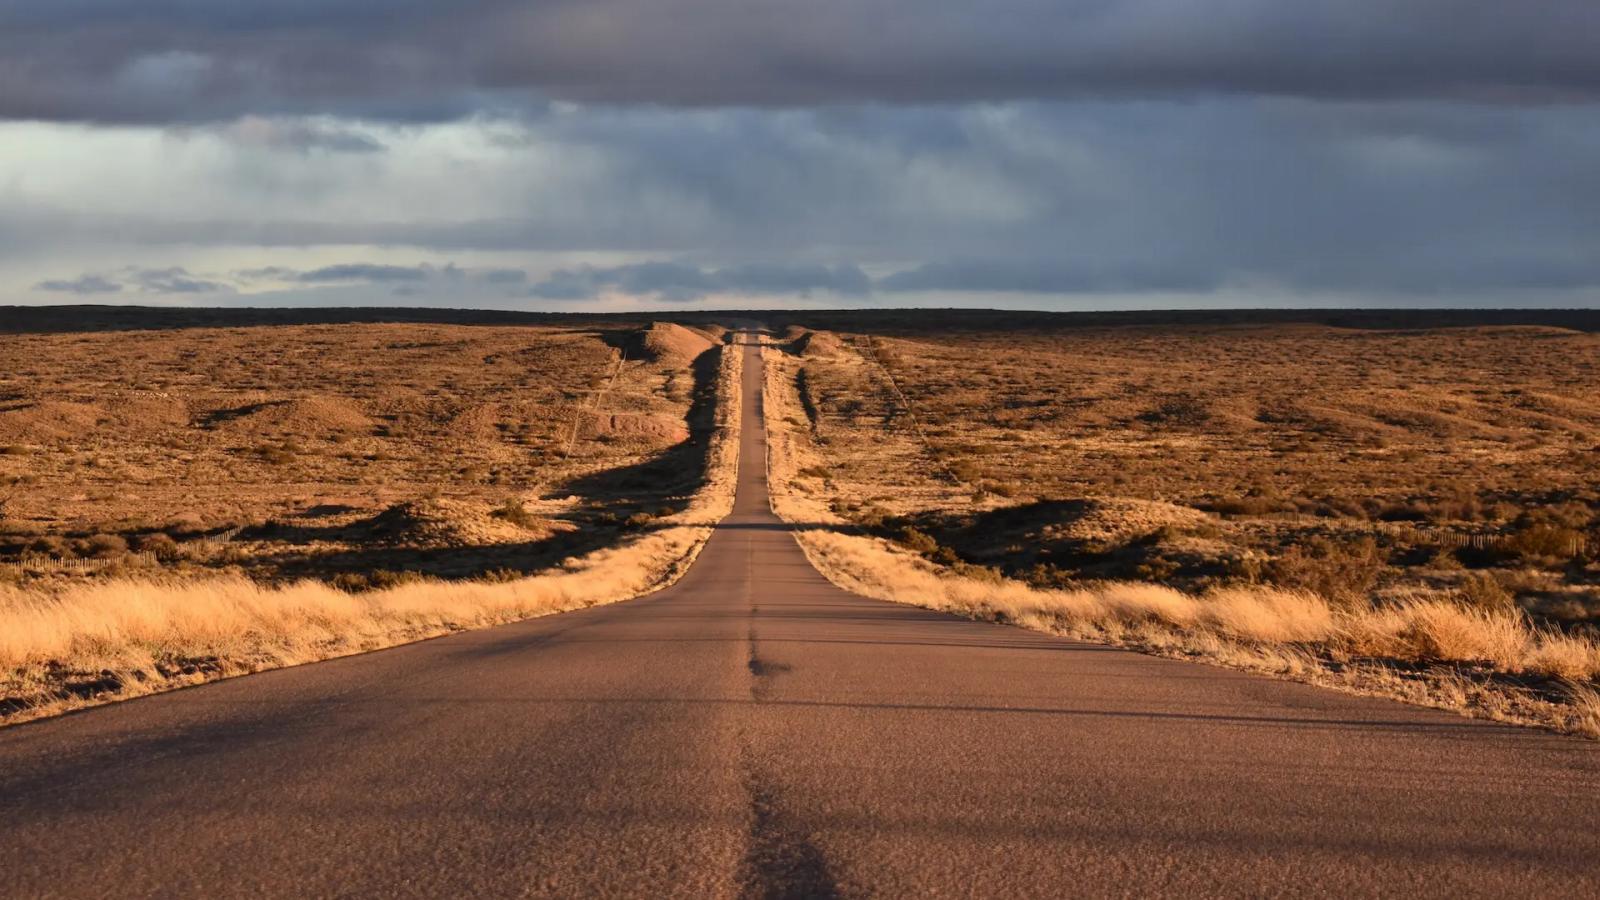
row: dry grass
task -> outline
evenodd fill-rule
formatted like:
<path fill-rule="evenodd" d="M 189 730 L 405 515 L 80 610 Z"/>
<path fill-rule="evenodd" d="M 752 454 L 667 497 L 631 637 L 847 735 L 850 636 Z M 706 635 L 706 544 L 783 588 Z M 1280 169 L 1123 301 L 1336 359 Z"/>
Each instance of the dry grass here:
<path fill-rule="evenodd" d="M 1585 686 L 1574 686 L 1571 691 L 1571 704 L 1573 708 L 1573 731 L 1600 740 L 1600 691 Z"/>
<path fill-rule="evenodd" d="M 1591 640 L 1535 627 L 1521 614 L 1473 608 L 1431 597 L 1396 598 L 1384 604 L 1333 603 L 1315 594 L 1263 585 L 1233 585 L 1196 594 L 1153 583 L 1097 582 L 1051 590 L 992 576 L 968 577 L 881 538 L 848 533 L 852 524 L 833 512 L 826 481 L 798 475 L 817 466 L 818 457 L 800 417 L 792 357 L 768 348 L 765 405 L 769 444 L 769 475 L 775 511 L 788 520 L 837 525 L 838 529 L 801 530 L 801 543 L 816 567 L 841 586 L 868 596 L 1173 655 L 1180 655 L 1492 717 L 1583 733 L 1593 713 L 1592 689 L 1557 690 L 1561 681 L 1582 682 L 1600 678 L 1600 646 Z M 1550 683 L 1554 688 L 1536 692 L 1501 680 L 1506 675 Z M 1395 663 L 1425 667 L 1422 673 L 1397 674 Z"/>
<path fill-rule="evenodd" d="M 234 576 L 189 580 L 119 580 L 72 584 L 52 590 L 0 586 L 0 715 L 13 722 L 91 703 L 129 697 L 203 680 L 333 657 L 447 633 L 626 599 L 665 586 L 685 571 L 717 522 L 732 508 L 737 473 L 739 353 L 725 352 L 717 376 L 717 416 L 703 484 L 680 513 L 655 520 L 654 527 L 616 546 L 569 559 L 555 570 L 525 578 L 494 582 L 421 580 L 354 594 L 312 580 L 272 587 Z"/>
<path fill-rule="evenodd" d="M 1600 314 L 1545 315 L 1545 325 L 1489 325 L 1465 313 L 1365 314 L 1365 327 L 1349 327 L 1335 314 L 1124 315 L 1120 317 L 927 311 L 914 317 L 848 313 L 791 314 L 794 319 L 839 330 L 825 341 L 797 328 L 790 334 L 802 404 L 790 413 L 822 451 L 827 467 L 817 472 L 842 516 L 863 525 L 891 519 L 891 529 L 913 527 L 965 561 L 1046 587 L 1102 580 L 1158 581 L 1194 592 L 1255 581 L 1338 598 L 1448 596 L 1489 608 L 1520 607 L 1541 622 L 1600 634 L 1600 398 Z"/>
<path fill-rule="evenodd" d="M 218 327 L 207 322 L 227 314 L 196 311 L 191 326 L 139 331 L 84 331 L 99 313 L 57 331 L 0 336 L 0 500 L 0 576 L 44 588 L 47 582 L 105 577 L 241 574 L 256 580 L 328 579 L 380 569 L 419 569 L 445 577 L 471 577 L 495 567 L 542 566 L 597 547 L 585 537 L 606 525 L 599 512 L 618 520 L 679 505 L 675 496 L 650 497 L 605 483 L 605 474 L 646 464 L 685 441 L 703 379 L 689 352 L 622 358 L 624 348 L 668 327 L 597 319 L 574 325 L 482 325 L 384 322 Z M 112 554 L 102 547 L 113 538 L 138 551 L 148 543 L 164 547 L 158 559 Z M 509 502 L 524 503 L 528 527 L 514 527 L 490 514 Z M 671 325 L 688 351 L 712 345 L 699 333 Z M 637 509 L 601 509 L 625 492 Z"/>

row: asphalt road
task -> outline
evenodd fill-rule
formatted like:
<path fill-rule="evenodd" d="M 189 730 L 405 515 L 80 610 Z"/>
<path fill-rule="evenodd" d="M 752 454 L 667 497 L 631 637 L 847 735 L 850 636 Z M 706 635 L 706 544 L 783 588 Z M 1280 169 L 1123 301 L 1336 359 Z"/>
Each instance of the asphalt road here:
<path fill-rule="evenodd" d="M 643 599 L 128 702 L 0 731 L 0 893 L 7 897 L 238 896 L 988 896 L 1213 895 L 1600 896 L 1600 745 L 1200 666 L 1169 661 L 854 597 L 816 575 L 767 506 L 756 358 L 748 363 L 738 505 L 680 584 Z"/>

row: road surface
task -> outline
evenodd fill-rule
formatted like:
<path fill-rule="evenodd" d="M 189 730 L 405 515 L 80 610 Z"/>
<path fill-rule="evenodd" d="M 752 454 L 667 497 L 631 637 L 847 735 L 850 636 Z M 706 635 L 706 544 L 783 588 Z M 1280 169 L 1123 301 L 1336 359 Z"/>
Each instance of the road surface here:
<path fill-rule="evenodd" d="M 680 584 L 638 600 L 165 694 L 0 731 L 0 894 L 13 897 L 206 896 L 988 896 L 1215 895 L 1600 896 L 1600 745 L 861 599 L 834 588 L 813 571 L 767 505 L 757 357 L 748 350 L 738 503 Z"/>

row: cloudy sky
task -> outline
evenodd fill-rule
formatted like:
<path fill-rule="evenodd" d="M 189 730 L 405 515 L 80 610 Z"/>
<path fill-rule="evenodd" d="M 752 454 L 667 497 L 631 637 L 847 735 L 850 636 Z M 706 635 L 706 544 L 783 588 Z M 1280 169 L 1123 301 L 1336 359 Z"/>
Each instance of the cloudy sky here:
<path fill-rule="evenodd" d="M 1067 308 L 1293 305 L 1600 306 L 1600 2 L 1586 0 L 807 0 L 0 0 L 0 303 L 409 304 L 607 310 L 679 304 L 968 305 Z"/>

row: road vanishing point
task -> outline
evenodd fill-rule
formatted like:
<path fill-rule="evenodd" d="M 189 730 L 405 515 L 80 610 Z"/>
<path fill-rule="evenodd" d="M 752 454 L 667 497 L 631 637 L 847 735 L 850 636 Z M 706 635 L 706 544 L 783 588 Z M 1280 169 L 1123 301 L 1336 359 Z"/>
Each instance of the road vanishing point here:
<path fill-rule="evenodd" d="M 15 897 L 247 896 L 252 897 L 589 897 L 1600 896 L 1600 744 L 1190 663 L 1168 660 L 858 597 L 833 586 L 814 570 L 767 501 L 759 350 L 746 342 L 738 500 L 687 574 L 674 586 L 635 600 L 162 694 L 0 730 L 0 895 Z"/>

